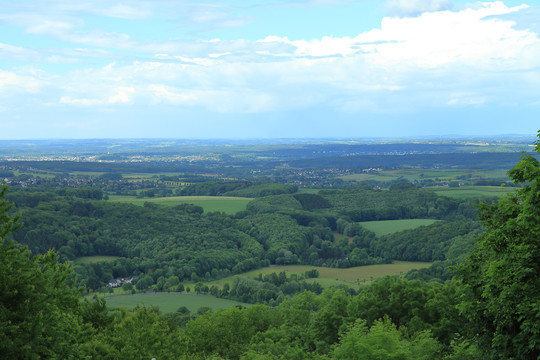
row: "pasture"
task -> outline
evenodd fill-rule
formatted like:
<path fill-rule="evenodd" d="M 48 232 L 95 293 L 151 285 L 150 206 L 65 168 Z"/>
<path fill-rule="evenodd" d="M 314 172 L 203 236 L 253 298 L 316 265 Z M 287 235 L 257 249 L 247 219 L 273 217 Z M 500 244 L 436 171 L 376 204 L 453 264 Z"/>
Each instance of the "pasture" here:
<path fill-rule="evenodd" d="M 412 229 L 422 226 L 427 226 L 432 224 L 437 220 L 429 219 L 405 219 L 401 220 L 393 220 L 377 221 L 361 222 L 360 225 L 365 228 L 373 232 L 378 236 L 381 236 L 405 230 Z"/>
<path fill-rule="evenodd" d="M 231 307 L 240 305 L 246 307 L 252 306 L 251 305 L 231 300 L 218 298 L 208 295 L 187 294 L 181 293 L 141 293 L 143 294 L 123 295 L 110 297 L 106 298 L 106 303 L 109 308 L 119 308 L 123 306 L 131 310 L 137 306 L 155 306 L 159 307 L 161 313 L 172 313 L 177 311 L 181 306 L 185 306 L 194 314 L 200 307 L 208 307 L 213 310 L 222 309 L 226 309 Z"/>
<path fill-rule="evenodd" d="M 498 186 L 463 186 L 458 188 L 448 187 L 440 187 L 426 188 L 434 192 L 438 195 L 445 196 L 453 198 L 461 199 L 472 198 L 481 198 L 496 197 L 505 195 L 509 192 L 513 192 L 515 188 L 505 188 Z"/>
<path fill-rule="evenodd" d="M 80 257 L 74 260 L 74 264 L 88 264 L 104 262 L 110 262 L 120 258 L 121 257 L 115 256 L 87 256 L 83 257 Z"/>
<path fill-rule="evenodd" d="M 108 201 L 127 203 L 143 206 L 145 202 L 148 202 L 162 205 L 171 206 L 188 203 L 202 207 L 205 213 L 217 211 L 223 212 L 229 214 L 233 214 L 246 209 L 247 203 L 252 200 L 251 198 L 235 197 L 209 196 L 178 196 L 170 197 L 148 198 L 137 198 L 130 196 L 121 196 L 111 195 Z"/>
<path fill-rule="evenodd" d="M 317 269 L 319 273 L 319 278 L 308 279 L 305 281 L 312 282 L 317 282 L 324 288 L 340 285 L 345 285 L 357 289 L 364 284 L 368 284 L 377 279 L 387 276 L 402 276 L 412 269 L 418 269 L 430 267 L 431 263 L 425 262 L 415 262 L 395 261 L 391 264 L 372 265 L 346 268 L 336 268 L 320 267 L 305 265 L 284 265 L 270 266 L 255 270 L 206 283 L 209 286 L 215 285 L 221 287 L 226 283 L 232 283 L 235 277 L 252 278 L 258 277 L 259 274 L 266 275 L 274 272 L 277 273 L 284 272 L 289 276 L 295 274 L 299 276 L 312 269 Z"/>

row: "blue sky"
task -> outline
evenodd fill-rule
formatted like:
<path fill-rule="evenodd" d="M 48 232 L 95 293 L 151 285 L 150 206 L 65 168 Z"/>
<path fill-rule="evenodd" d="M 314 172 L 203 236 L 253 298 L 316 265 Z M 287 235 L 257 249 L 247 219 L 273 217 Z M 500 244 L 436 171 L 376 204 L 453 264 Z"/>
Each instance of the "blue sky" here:
<path fill-rule="evenodd" d="M 471 2 L 454 0 L 297 0 L 151 1 L 77 0 L 0 0 L 0 139 L 51 138 L 251 138 L 391 137 L 458 135 L 533 134 L 540 128 L 540 9 L 536 2 L 504 1 Z"/>

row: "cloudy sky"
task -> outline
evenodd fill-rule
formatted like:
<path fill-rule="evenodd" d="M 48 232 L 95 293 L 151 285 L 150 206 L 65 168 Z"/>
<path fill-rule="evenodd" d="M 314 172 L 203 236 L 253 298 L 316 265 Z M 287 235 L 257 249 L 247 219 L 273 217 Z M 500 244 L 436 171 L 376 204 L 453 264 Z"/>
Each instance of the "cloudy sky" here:
<path fill-rule="evenodd" d="M 535 134 L 540 127 L 540 8 L 536 0 L 472 2 L 457 0 L 234 0 L 211 1 L 153 0 L 0 0 L 0 139 L 50 138 L 260 138 L 381 137 L 447 135 Z"/>

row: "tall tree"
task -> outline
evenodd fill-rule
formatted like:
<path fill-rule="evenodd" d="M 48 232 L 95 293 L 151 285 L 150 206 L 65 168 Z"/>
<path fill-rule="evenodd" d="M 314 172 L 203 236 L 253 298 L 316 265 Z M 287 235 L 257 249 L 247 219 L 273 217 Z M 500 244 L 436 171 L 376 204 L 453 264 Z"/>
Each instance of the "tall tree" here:
<path fill-rule="evenodd" d="M 52 358 L 80 358 L 80 345 L 88 339 L 92 332 L 89 326 L 83 324 L 82 317 L 78 315 L 79 295 L 70 282 L 71 268 L 57 262 L 58 256 L 52 252 L 42 255 L 31 257 L 28 249 L 4 238 L 18 227 L 18 217 L 9 215 L 10 204 L 1 198 L 6 190 L 5 186 L 0 192 L 0 353 L 3 358 L 45 359 Z"/>
<path fill-rule="evenodd" d="M 461 266 L 459 271 L 468 295 L 461 305 L 461 309 L 469 319 L 474 338 L 487 357 L 494 359 L 540 359 L 540 163 L 535 157 L 523 155 L 521 161 L 508 173 L 514 182 L 522 185 L 520 189 L 499 200 L 496 204 L 481 206 L 481 217 L 487 230 L 478 240 L 477 246 L 466 263 Z M 540 139 L 535 144 L 535 151 L 540 153 Z"/>

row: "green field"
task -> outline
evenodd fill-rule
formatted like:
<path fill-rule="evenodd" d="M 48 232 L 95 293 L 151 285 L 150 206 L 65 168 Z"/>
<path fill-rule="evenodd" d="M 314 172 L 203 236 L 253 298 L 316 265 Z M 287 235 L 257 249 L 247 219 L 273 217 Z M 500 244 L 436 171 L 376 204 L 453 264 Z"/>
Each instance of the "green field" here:
<path fill-rule="evenodd" d="M 207 196 L 182 196 L 153 198 L 137 198 L 130 196 L 122 196 L 110 195 L 109 201 L 135 204 L 141 206 L 146 202 L 154 203 L 163 205 L 172 206 L 188 203 L 200 206 L 207 212 L 219 211 L 229 214 L 233 214 L 246 209 L 247 203 L 251 201 L 251 198 L 235 197 Z"/>
<path fill-rule="evenodd" d="M 361 222 L 360 225 L 373 232 L 378 236 L 381 236 L 405 230 L 409 229 L 413 229 L 422 226 L 427 226 L 432 224 L 437 220 L 429 219 L 406 219 L 402 220 L 393 220 L 377 221 Z"/>
<path fill-rule="evenodd" d="M 317 269 L 320 277 L 312 279 L 307 279 L 308 282 L 318 282 L 323 288 L 339 285 L 345 285 L 357 289 L 364 284 L 368 284 L 374 280 L 380 278 L 387 276 L 403 275 L 413 269 L 428 268 L 432 263 L 422 262 L 416 262 L 394 261 L 394 264 L 386 264 L 365 266 L 346 268 L 338 268 L 318 267 L 306 265 L 285 265 L 271 266 L 251 271 L 241 274 L 206 283 L 208 286 L 215 285 L 219 287 L 226 283 L 232 283 L 235 277 L 254 278 L 260 274 L 264 275 L 272 273 L 285 272 L 289 277 L 291 274 L 302 275 L 308 270 Z"/>
<path fill-rule="evenodd" d="M 252 305 L 230 300 L 217 298 L 213 296 L 206 295 L 167 293 L 158 293 L 156 294 L 140 294 L 117 296 L 106 298 L 107 306 L 111 308 L 119 308 L 123 306 L 129 309 L 132 309 L 139 305 L 152 306 L 157 306 L 162 313 L 169 313 L 176 312 L 180 306 L 185 306 L 193 313 L 197 311 L 200 307 L 208 307 L 213 310 L 224 309 L 239 305 L 247 307 Z"/>
<path fill-rule="evenodd" d="M 460 199 L 471 198 L 476 198 L 497 197 L 502 195 L 506 195 L 508 192 L 512 192 L 515 188 L 505 188 L 498 186 L 464 186 L 459 188 L 447 187 L 440 187 L 426 188 L 435 192 L 439 195 L 444 196 Z"/>
<path fill-rule="evenodd" d="M 80 257 L 72 261 L 76 264 L 89 264 L 103 262 L 108 262 L 113 261 L 119 258 L 121 258 L 117 256 L 87 256 L 83 257 Z"/>
<path fill-rule="evenodd" d="M 316 194 L 323 189 L 306 188 L 299 188 L 297 192 L 298 193 L 305 193 Z"/>
<path fill-rule="evenodd" d="M 414 181 L 420 181 L 430 179 L 437 181 L 473 181 L 491 179 L 499 179 L 502 181 L 509 181 L 507 174 L 507 170 L 501 169 L 482 170 L 478 169 L 470 170 L 472 169 L 401 169 L 397 170 L 389 170 L 372 173 L 363 173 L 347 175 L 338 177 L 345 181 L 359 181 L 374 180 L 382 182 L 387 182 L 399 180 Z"/>

